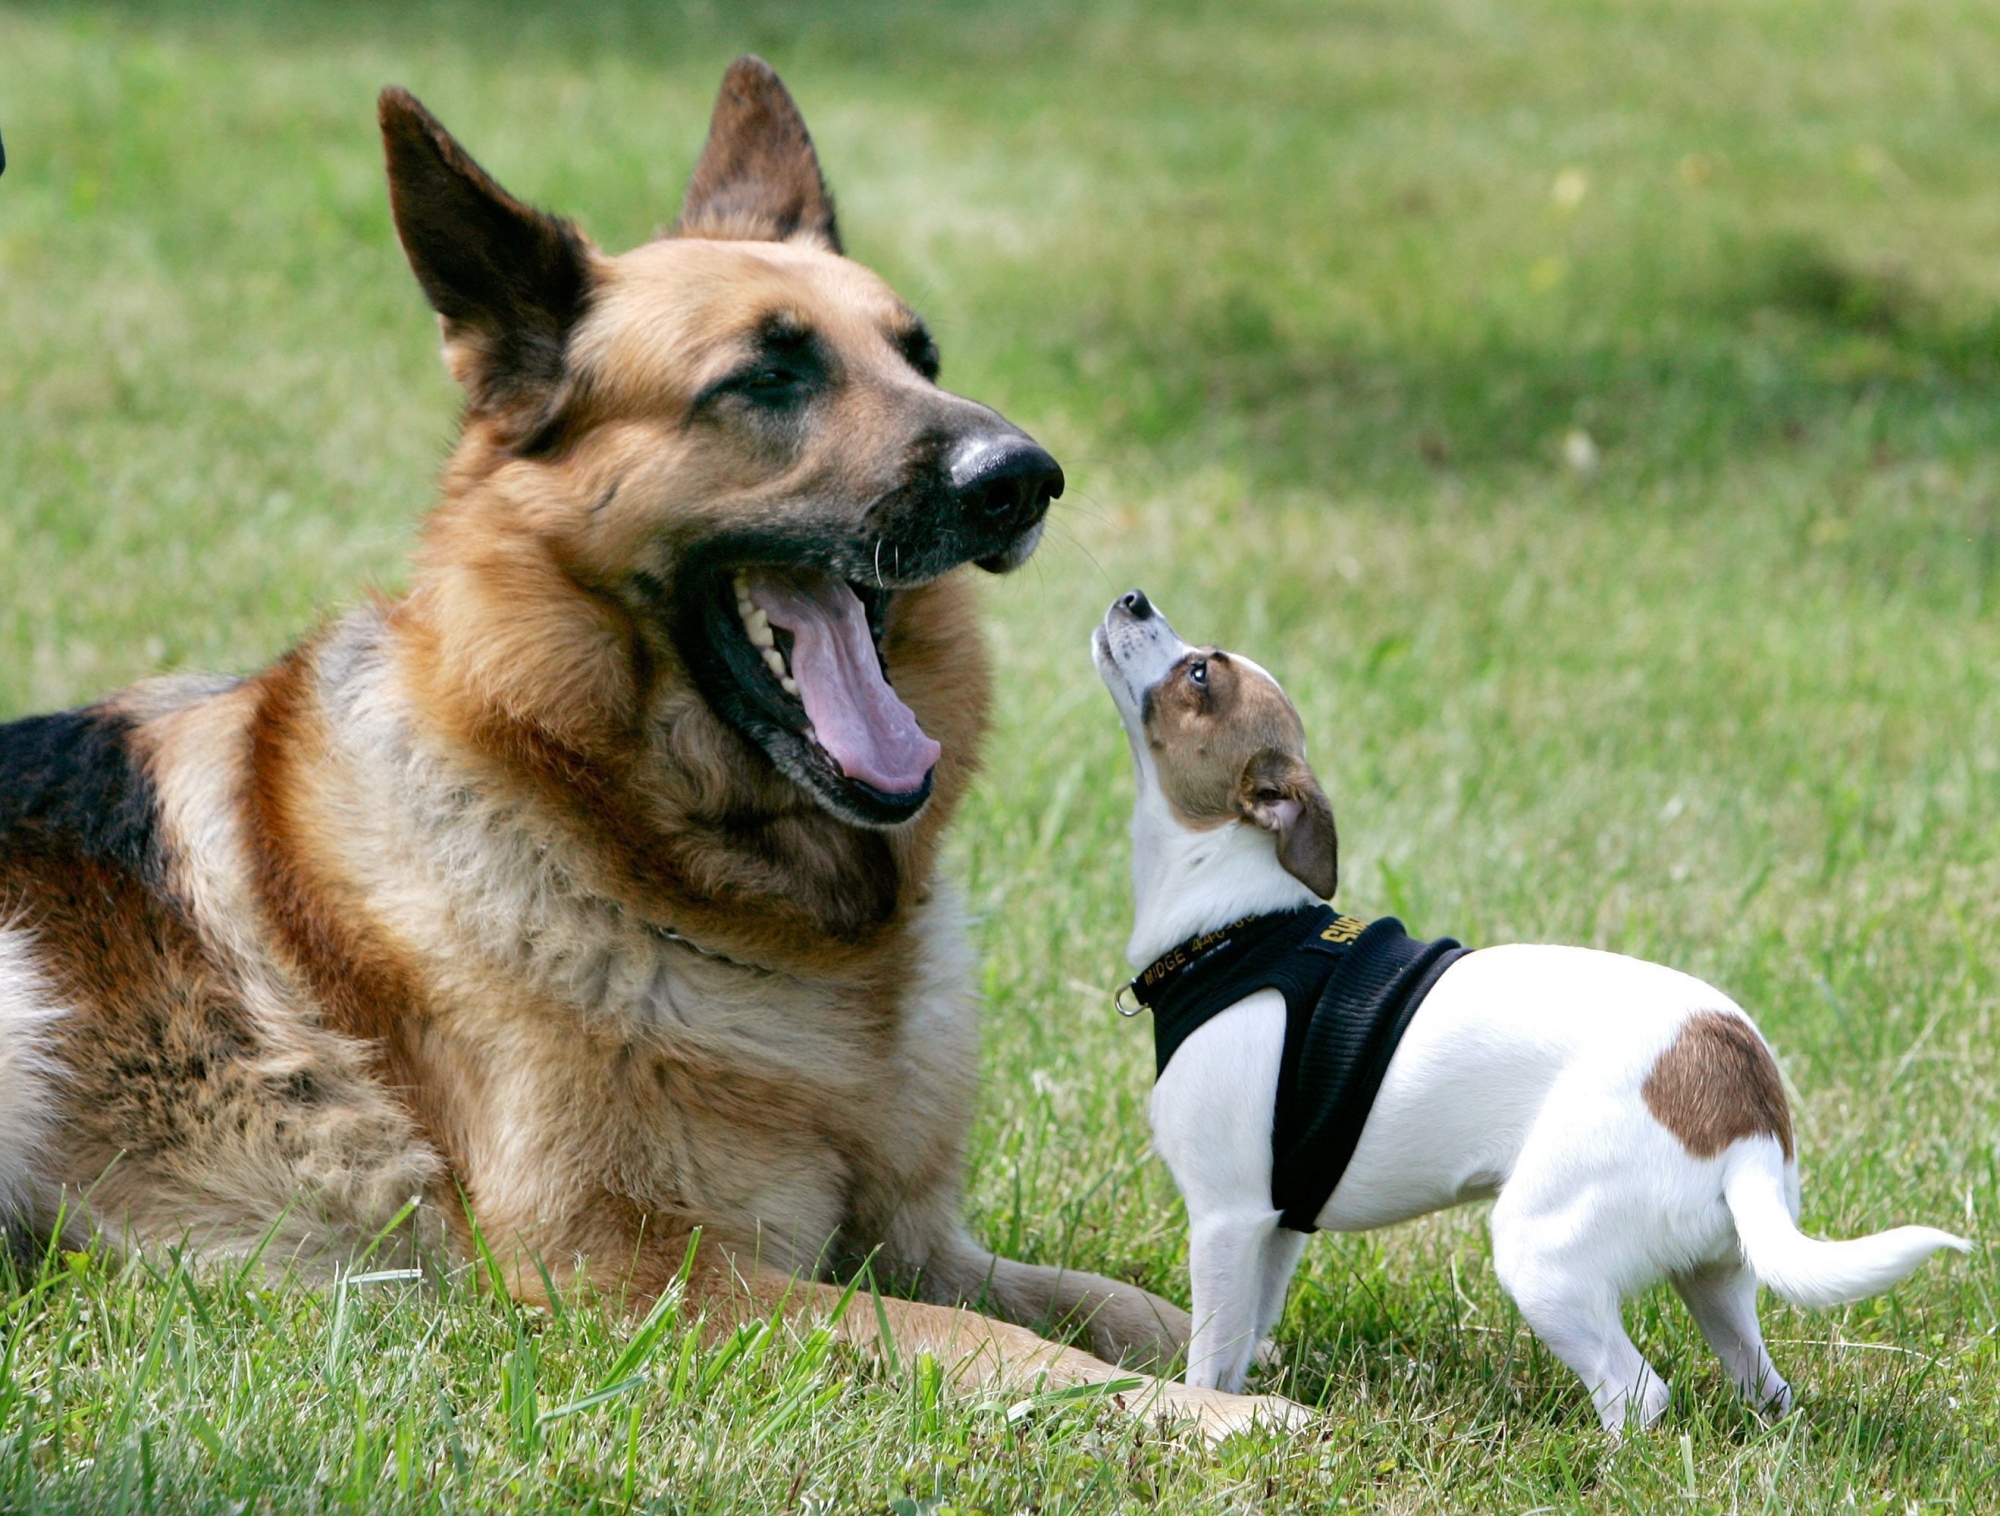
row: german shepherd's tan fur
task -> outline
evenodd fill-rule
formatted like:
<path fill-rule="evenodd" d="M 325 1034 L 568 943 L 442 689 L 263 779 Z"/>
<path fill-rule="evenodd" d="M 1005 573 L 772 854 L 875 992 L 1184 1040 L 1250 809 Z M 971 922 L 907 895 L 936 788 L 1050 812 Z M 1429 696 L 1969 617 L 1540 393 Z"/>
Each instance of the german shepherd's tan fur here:
<path fill-rule="evenodd" d="M 903 1346 L 963 1361 L 969 1374 L 1105 1379 L 1110 1359 L 1166 1361 L 1185 1343 L 1185 1313 L 1114 1280 L 995 1259 L 965 1232 L 958 1187 L 979 1051 L 961 907 L 936 867 L 940 837 L 976 769 L 988 681 L 963 563 L 1005 570 L 1028 556 L 1060 477 L 1051 459 L 988 409 L 941 391 L 922 324 L 875 275 L 845 259 L 804 122 L 770 69 L 746 58 L 731 67 L 676 231 L 619 258 L 503 192 L 409 95 L 385 91 L 380 110 L 399 235 L 442 324 L 446 362 L 467 393 L 464 423 L 406 595 L 347 615 L 247 681 L 155 680 L 78 711 L 0 726 L 0 1190 L 16 1240 L 52 1232 L 307 1262 L 349 1258 L 417 1200 L 405 1247 L 465 1255 L 468 1210 L 525 1295 L 581 1277 L 642 1303 L 668 1285 L 700 1228 L 695 1286 L 718 1322 L 750 1310 L 822 1311 L 860 1259 L 903 1294 L 886 1317 Z M 726 634 L 729 574 L 759 563 L 844 581 L 869 603 L 883 674 L 941 752 L 920 790 L 853 782 Z M 1220 1430 L 1247 1421 L 1260 1402 L 1159 1384 L 1160 1402 Z M 1095 1358 L 1022 1328 L 1080 1326 Z M 866 1340 L 877 1318 L 862 1310 L 843 1329 Z"/>

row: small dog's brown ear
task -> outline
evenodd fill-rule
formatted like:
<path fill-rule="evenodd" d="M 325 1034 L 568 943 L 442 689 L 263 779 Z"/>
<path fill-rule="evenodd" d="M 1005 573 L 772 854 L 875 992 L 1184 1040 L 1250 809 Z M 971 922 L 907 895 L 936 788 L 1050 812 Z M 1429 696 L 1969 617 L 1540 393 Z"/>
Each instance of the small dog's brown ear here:
<path fill-rule="evenodd" d="M 1324 900 L 1336 893 L 1338 874 L 1338 843 L 1332 808 L 1310 767 L 1300 758 L 1277 747 L 1261 749 L 1246 762 L 1239 783 L 1238 808 L 1245 819 L 1278 835 L 1277 854 L 1282 866 Z"/>
<path fill-rule="evenodd" d="M 824 183 L 813 144 L 799 109 L 774 70 L 760 58 L 745 54 L 734 61 L 724 75 L 707 138 L 672 235 L 723 240 L 809 241 L 837 253 L 841 251 L 832 198 Z"/>
<path fill-rule="evenodd" d="M 390 87 L 378 99 L 392 209 L 399 237 L 423 292 L 442 320 L 448 364 L 466 390 L 473 413 L 543 412 L 565 376 L 564 349 L 569 332 L 587 309 L 591 280 L 591 246 L 570 223 L 520 203 L 493 180 L 418 100 L 402 89 Z"/>

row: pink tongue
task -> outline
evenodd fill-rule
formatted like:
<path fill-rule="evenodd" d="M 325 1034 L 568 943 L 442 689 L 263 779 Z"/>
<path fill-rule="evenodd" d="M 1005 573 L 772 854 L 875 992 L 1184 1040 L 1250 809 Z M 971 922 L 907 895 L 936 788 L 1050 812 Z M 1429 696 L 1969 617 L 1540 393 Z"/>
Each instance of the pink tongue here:
<path fill-rule="evenodd" d="M 911 710 L 898 698 L 883 676 L 862 603 L 845 582 L 833 576 L 804 570 L 781 572 L 759 568 L 749 572 L 749 593 L 774 625 L 792 633 L 791 669 L 818 742 L 832 755 L 844 775 L 888 794 L 905 794 L 920 788 L 942 749 L 923 732 Z"/>

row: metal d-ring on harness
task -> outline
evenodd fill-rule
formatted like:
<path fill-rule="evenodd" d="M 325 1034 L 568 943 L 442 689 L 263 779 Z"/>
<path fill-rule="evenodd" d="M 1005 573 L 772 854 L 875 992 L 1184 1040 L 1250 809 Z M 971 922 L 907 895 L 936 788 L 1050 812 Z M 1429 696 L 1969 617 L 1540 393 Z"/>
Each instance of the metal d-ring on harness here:
<path fill-rule="evenodd" d="M 1259 989 L 1277 989 L 1286 1001 L 1286 1031 L 1274 1106 L 1272 1202 L 1285 1228 L 1310 1233 L 1350 1160 L 1393 1053 L 1416 1010 L 1439 976 L 1467 950 L 1451 939 L 1423 942 L 1410 939 L 1394 917 L 1368 923 L 1317 906 L 1243 919 L 1175 946 L 1115 993 L 1114 1004 L 1123 1017 L 1145 1007 L 1155 1014 L 1156 1078 L 1188 1035 L 1210 1019 Z"/>

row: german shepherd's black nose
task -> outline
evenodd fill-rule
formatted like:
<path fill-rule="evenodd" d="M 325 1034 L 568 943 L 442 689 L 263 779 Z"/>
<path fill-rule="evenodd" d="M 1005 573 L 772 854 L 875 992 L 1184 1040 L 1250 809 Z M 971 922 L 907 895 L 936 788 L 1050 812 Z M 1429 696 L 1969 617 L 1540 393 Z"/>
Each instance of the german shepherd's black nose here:
<path fill-rule="evenodd" d="M 1010 536 L 1029 529 L 1043 517 L 1051 501 L 1062 494 L 1065 481 L 1062 469 L 1050 454 L 1023 434 L 1011 431 L 966 437 L 953 445 L 946 460 L 953 498 L 978 528 Z"/>

